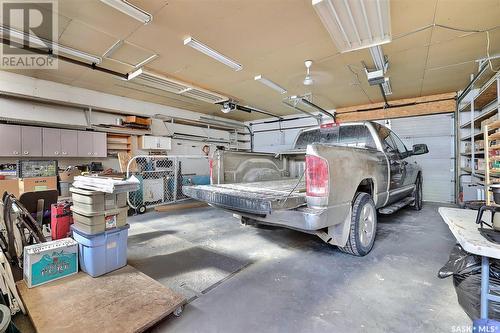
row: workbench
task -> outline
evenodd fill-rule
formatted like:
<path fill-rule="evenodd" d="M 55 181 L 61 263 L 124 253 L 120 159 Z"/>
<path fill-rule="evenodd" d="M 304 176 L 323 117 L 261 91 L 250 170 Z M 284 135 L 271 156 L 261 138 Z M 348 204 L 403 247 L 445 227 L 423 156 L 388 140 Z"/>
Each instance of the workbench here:
<path fill-rule="evenodd" d="M 19 281 L 17 285 L 20 295 L 35 328 L 38 333 L 48 333 L 69 332 L 76 333 L 101 332 L 112 333 L 143 332 L 171 313 L 177 311 L 177 315 L 185 301 L 184 297 L 130 266 L 125 267 L 102 276 L 94 278 L 83 272 L 30 289 L 26 285 L 23 281 Z"/>
<path fill-rule="evenodd" d="M 467 252 L 476 255 L 481 256 L 481 304 L 480 315 L 481 319 L 488 319 L 488 301 L 500 302 L 500 297 L 489 293 L 489 258 L 500 259 L 500 245 L 489 241 L 482 236 L 478 230 L 479 225 L 475 223 L 477 212 L 476 210 L 461 209 L 444 207 L 440 207 L 438 211 L 461 247 Z M 490 212 L 483 213 L 483 221 L 490 221 L 491 217 Z"/>

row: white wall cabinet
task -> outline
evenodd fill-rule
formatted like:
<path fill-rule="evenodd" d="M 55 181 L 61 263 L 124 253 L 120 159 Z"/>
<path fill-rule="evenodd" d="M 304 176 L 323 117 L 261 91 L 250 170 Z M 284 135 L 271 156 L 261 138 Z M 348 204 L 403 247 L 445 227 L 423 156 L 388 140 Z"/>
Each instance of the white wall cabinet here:
<path fill-rule="evenodd" d="M 25 126 L 21 126 L 21 138 L 22 156 L 26 157 L 37 156 L 42 156 L 42 128 Z"/>
<path fill-rule="evenodd" d="M 43 156 L 50 157 L 78 157 L 78 151 L 77 147 L 78 143 L 78 131 L 73 130 L 69 130 L 49 128 L 43 128 L 42 132 L 43 150 Z"/>
<path fill-rule="evenodd" d="M 154 136 L 142 136 L 140 140 L 140 148 L 144 150 L 171 150 L 171 138 L 166 137 Z"/>
<path fill-rule="evenodd" d="M 93 158 L 98 157 L 107 157 L 107 142 L 106 133 L 71 130 L 52 128 L 46 128 L 26 126 L 0 124 L 0 156 L 9 157 L 85 157 Z"/>
<path fill-rule="evenodd" d="M 62 129 L 60 130 L 61 150 L 61 156 L 64 157 L 78 157 L 78 131 L 74 130 L 67 130 Z"/>
<path fill-rule="evenodd" d="M 77 143 L 78 151 L 78 156 L 83 157 L 107 157 L 107 149 L 106 134 L 107 133 L 78 131 L 78 145 Z"/>
<path fill-rule="evenodd" d="M 21 155 L 21 126 L 13 125 L 8 125 L 0 124 L 0 156 L 8 156 L 17 157 Z"/>
<path fill-rule="evenodd" d="M 107 137 L 106 133 L 100 132 L 93 132 L 93 152 L 95 157 L 107 157 Z"/>
<path fill-rule="evenodd" d="M 61 148 L 61 130 L 59 129 L 47 128 L 43 128 L 42 132 L 43 150 L 42 152 L 43 156 L 52 157 L 58 157 L 62 155 Z"/>
<path fill-rule="evenodd" d="M 2 125 L 0 127 L 0 156 L 22 157 L 42 156 L 42 128 L 13 125 Z"/>

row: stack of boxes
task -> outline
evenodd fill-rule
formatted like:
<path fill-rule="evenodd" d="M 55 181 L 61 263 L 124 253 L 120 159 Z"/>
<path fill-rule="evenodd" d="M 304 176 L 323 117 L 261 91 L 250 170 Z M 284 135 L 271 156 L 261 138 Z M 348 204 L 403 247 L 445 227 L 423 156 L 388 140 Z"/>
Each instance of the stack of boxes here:
<path fill-rule="evenodd" d="M 83 271 L 94 277 L 101 275 L 122 267 L 126 265 L 127 255 L 127 239 L 128 235 L 127 212 L 127 193 L 107 193 L 99 191 L 92 191 L 74 187 L 69 190 L 72 194 L 73 206 L 72 208 L 74 223 L 72 227 L 73 233 L 73 238 L 79 243 L 80 261 L 80 266 Z"/>
<path fill-rule="evenodd" d="M 494 115 L 489 118 L 485 119 L 486 120 L 481 121 L 481 132 L 483 132 L 485 126 L 490 124 L 498 120 L 498 115 L 496 112 Z"/>

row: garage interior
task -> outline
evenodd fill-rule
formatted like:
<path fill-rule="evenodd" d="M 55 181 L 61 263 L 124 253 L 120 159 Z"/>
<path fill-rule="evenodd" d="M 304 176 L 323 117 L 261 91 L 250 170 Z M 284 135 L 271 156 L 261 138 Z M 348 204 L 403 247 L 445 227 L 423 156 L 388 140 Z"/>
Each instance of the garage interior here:
<path fill-rule="evenodd" d="M 262 332 L 500 332 L 500 213 L 500 144 L 500 0 L 275 0 L 271 1 L 91 0 L 1 0 L 0 84 L 0 308 L 0 332 Z"/>

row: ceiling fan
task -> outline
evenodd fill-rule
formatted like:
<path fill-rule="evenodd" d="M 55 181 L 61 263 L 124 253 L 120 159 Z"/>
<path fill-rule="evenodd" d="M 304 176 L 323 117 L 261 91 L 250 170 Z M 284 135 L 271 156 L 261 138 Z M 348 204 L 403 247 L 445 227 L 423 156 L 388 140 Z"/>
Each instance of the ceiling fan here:
<path fill-rule="evenodd" d="M 313 62 L 311 61 L 313 60 L 306 60 L 304 63 L 306 67 L 306 75 L 303 81 L 303 84 L 307 86 L 311 85 L 315 82 L 314 81 L 311 75 L 310 70 L 311 67 Z"/>

